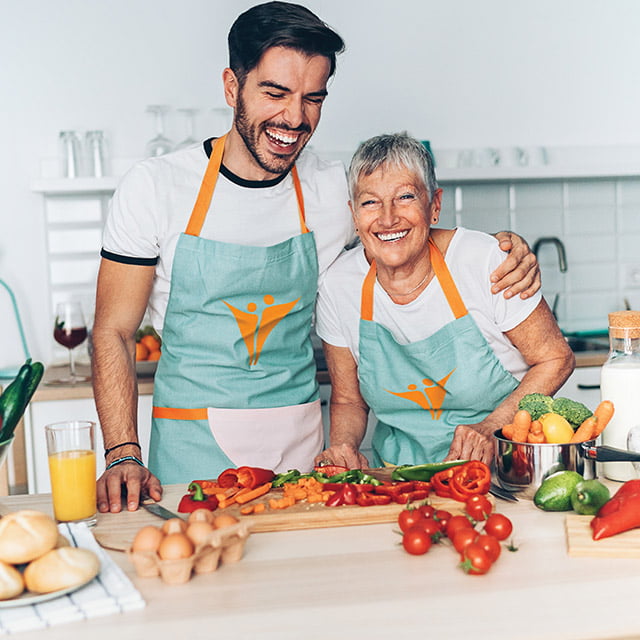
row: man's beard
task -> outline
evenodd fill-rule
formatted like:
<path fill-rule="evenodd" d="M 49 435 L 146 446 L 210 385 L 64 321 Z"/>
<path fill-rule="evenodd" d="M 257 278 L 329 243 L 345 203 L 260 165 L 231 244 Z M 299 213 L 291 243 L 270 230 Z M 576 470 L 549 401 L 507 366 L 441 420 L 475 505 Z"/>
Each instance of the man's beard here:
<path fill-rule="evenodd" d="M 234 119 L 234 124 L 246 147 L 258 165 L 264 170 L 270 173 L 280 175 L 289 171 L 294 164 L 306 144 L 302 145 L 294 155 L 286 155 L 270 154 L 266 156 L 258 151 L 258 140 L 261 130 L 269 126 L 298 133 L 303 132 L 310 132 L 310 127 L 304 124 L 294 129 L 283 124 L 269 123 L 253 126 L 248 120 L 244 101 L 240 91 L 237 102 Z"/>

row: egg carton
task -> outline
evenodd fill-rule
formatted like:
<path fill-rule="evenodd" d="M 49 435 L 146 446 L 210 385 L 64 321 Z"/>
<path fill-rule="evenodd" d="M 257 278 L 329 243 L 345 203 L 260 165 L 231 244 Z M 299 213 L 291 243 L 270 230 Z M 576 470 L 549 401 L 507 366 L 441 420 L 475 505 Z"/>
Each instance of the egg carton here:
<path fill-rule="evenodd" d="M 213 572 L 223 563 L 236 563 L 242 558 L 246 541 L 249 535 L 249 527 L 245 521 L 240 523 L 212 531 L 210 535 L 202 542 L 197 545 L 192 556 L 186 558 L 171 560 L 161 559 L 155 551 L 134 551 L 130 548 L 126 553 L 136 572 L 139 577 L 160 577 L 166 584 L 183 584 L 190 580 L 192 573 L 201 574 Z"/>

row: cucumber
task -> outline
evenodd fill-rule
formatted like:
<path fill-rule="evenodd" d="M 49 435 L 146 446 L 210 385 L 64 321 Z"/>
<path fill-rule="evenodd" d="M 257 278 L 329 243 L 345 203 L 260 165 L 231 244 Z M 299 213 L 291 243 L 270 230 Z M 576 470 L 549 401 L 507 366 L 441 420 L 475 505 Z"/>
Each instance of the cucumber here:
<path fill-rule="evenodd" d="M 16 377 L 4 391 L 0 397 L 0 416 L 2 420 L 2 429 L 0 433 L 0 442 L 4 442 L 12 437 L 14 431 L 24 412 L 44 373 L 44 367 L 40 361 L 32 364 L 30 358 L 20 369 Z"/>
<path fill-rule="evenodd" d="M 413 480 L 428 481 L 438 472 L 448 469 L 452 467 L 461 465 L 466 463 L 466 460 L 457 460 L 448 462 L 432 463 L 411 466 L 407 465 L 398 467 L 392 472 L 391 479 L 394 481 L 408 481 Z"/>

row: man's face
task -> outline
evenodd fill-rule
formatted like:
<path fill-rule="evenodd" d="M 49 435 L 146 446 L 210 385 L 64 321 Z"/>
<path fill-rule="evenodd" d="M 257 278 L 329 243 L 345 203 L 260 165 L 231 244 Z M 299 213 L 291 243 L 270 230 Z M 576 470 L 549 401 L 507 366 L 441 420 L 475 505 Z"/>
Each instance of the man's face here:
<path fill-rule="evenodd" d="M 327 94 L 326 87 L 329 75 L 330 63 L 326 57 L 318 55 L 310 57 L 293 49 L 282 47 L 273 47 L 265 52 L 257 66 L 247 74 L 243 86 L 239 87 L 233 73 L 228 69 L 225 73 L 225 89 L 227 101 L 234 109 L 234 128 L 241 138 L 245 145 L 241 166 L 229 167 L 243 177 L 249 179 L 263 179 L 282 174 L 290 169 L 315 130 L 320 119 L 322 105 Z"/>

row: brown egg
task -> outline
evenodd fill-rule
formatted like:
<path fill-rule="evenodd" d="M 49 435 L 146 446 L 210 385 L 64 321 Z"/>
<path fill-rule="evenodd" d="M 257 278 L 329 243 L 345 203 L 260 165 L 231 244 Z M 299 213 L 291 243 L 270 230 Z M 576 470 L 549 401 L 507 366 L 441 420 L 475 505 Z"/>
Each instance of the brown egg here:
<path fill-rule="evenodd" d="M 223 528 L 237 524 L 239 521 L 238 519 L 228 514 L 222 514 L 215 517 L 213 523 L 214 527 L 217 529 Z"/>
<path fill-rule="evenodd" d="M 210 535 L 214 530 L 212 523 L 201 521 L 196 521 L 189 524 L 187 529 L 186 534 L 196 546 L 206 541 Z"/>
<path fill-rule="evenodd" d="M 166 560 L 175 560 L 190 557 L 194 552 L 194 545 L 187 535 L 183 533 L 170 533 L 163 538 L 158 549 L 158 554 L 161 559 Z"/>
<path fill-rule="evenodd" d="M 171 518 L 166 520 L 162 526 L 162 530 L 165 534 L 178 533 L 184 533 L 187 527 L 187 523 L 183 519 L 179 518 Z"/>
<path fill-rule="evenodd" d="M 199 508 L 190 513 L 187 522 L 189 523 L 202 521 L 210 523 L 213 523 L 214 519 L 213 512 L 209 509 L 203 508 Z"/>
<path fill-rule="evenodd" d="M 141 528 L 137 533 L 132 544 L 132 551 L 137 552 L 156 552 L 158 549 L 161 542 L 164 537 L 164 533 L 157 527 L 149 525 Z"/>

